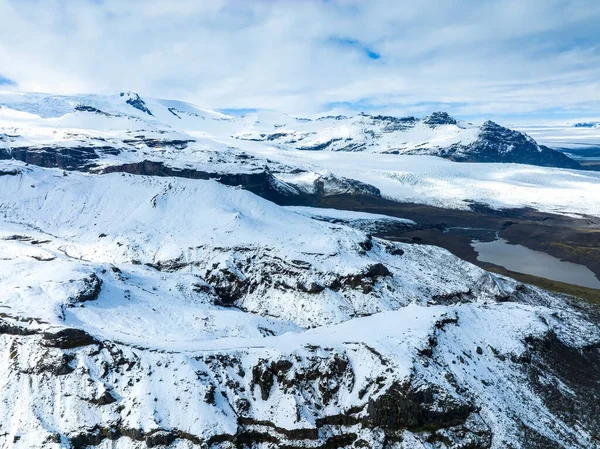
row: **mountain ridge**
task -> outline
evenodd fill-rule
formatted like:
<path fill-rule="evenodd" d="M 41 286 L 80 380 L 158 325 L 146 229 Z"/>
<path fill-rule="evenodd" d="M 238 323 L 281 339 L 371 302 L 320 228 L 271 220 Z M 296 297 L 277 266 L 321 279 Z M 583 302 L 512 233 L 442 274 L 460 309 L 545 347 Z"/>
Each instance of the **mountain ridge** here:
<path fill-rule="evenodd" d="M 386 116 L 361 113 L 353 117 L 341 116 L 323 116 L 314 120 L 294 117 L 276 112 L 259 112 L 238 117 L 234 117 L 199 108 L 188 103 L 154 99 L 147 100 L 162 110 L 160 116 L 154 117 L 151 106 L 137 93 L 130 91 L 113 96 L 52 96 L 41 94 L 24 94 L 0 95 L 0 107 L 36 114 L 46 118 L 59 118 L 75 111 L 92 114 L 111 114 L 149 121 L 158 127 L 162 125 L 174 130 L 201 132 L 212 132 L 212 126 L 207 126 L 206 120 L 222 122 L 217 127 L 228 135 L 241 140 L 269 142 L 282 148 L 290 148 L 311 151 L 365 151 L 401 154 L 433 155 L 461 162 L 506 162 L 575 169 L 580 168 L 579 163 L 558 151 L 538 144 L 526 134 L 503 127 L 488 120 L 479 127 L 452 117 L 447 112 L 435 112 L 423 118 Z"/>

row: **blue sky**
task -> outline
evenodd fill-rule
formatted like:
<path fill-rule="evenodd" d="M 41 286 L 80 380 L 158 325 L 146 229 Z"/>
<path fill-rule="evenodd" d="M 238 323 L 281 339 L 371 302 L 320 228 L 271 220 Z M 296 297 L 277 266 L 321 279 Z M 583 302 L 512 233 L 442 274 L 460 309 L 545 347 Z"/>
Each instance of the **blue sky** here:
<path fill-rule="evenodd" d="M 7 85 L 15 85 L 17 84 L 13 81 L 5 77 L 1 74 L 0 75 L 0 86 Z"/>
<path fill-rule="evenodd" d="M 144 95 L 190 101 L 204 107 L 228 111 L 274 109 L 303 116 L 320 113 L 351 113 L 360 111 L 401 115 L 420 115 L 443 109 L 457 116 L 475 120 L 494 117 L 520 121 L 600 116 L 600 2 L 596 0 L 442 0 L 374 0 L 213 0 L 207 3 L 193 0 L 76 0 L 0 0 L 0 88 L 57 93 L 88 93 L 111 94 L 124 90 L 135 90 Z"/>

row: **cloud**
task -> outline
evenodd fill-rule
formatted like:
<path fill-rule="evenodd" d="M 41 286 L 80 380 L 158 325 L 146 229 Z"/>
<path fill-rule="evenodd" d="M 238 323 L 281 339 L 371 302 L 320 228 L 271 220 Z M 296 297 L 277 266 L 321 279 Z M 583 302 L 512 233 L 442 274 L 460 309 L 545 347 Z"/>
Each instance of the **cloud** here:
<path fill-rule="evenodd" d="M 302 115 L 328 110 L 364 109 L 386 113 L 409 114 L 429 113 L 434 106 L 464 116 L 551 114 L 598 111 L 600 107 L 600 2 L 593 0 L 492 0 L 478 3 L 470 0 L 377 1 L 339 0 L 213 0 L 205 3 L 192 0 L 82 0 L 70 2 L 59 0 L 0 0 L 0 71 L 24 90 L 64 93 L 87 92 L 111 94 L 129 88 L 145 95 L 181 99 L 217 109 L 271 108 Z"/>

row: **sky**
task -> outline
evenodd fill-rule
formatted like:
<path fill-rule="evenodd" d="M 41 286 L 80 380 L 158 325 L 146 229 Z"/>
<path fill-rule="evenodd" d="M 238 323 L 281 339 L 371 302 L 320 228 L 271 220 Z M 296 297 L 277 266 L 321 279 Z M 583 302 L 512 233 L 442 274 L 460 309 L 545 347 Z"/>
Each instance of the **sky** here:
<path fill-rule="evenodd" d="M 204 107 L 232 112 L 259 109 L 275 109 L 304 117 L 326 112 L 339 113 L 363 112 L 418 116 L 442 109 L 462 118 L 501 118 L 526 121 L 600 116 L 600 0 L 409 0 L 208 0 L 0 0 L 0 90 L 110 94 L 130 89 L 146 96 L 184 100 Z"/>

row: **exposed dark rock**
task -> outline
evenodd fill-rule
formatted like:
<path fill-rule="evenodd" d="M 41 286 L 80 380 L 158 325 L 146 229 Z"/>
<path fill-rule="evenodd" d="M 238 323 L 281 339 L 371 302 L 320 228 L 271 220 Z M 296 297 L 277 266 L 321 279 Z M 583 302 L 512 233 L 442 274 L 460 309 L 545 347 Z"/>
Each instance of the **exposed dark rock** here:
<path fill-rule="evenodd" d="M 407 429 L 415 431 L 426 430 L 432 430 L 464 424 L 470 414 L 474 409 L 472 405 L 459 402 L 431 385 L 424 385 L 416 388 L 410 383 L 400 383 L 396 382 L 391 387 L 378 397 L 370 399 L 367 408 L 368 420 L 375 426 L 390 430 L 396 430 Z"/>
<path fill-rule="evenodd" d="M 215 396 L 216 388 L 214 385 L 210 385 L 205 393 L 203 398 L 204 402 L 205 402 L 212 405 L 216 405 Z"/>
<path fill-rule="evenodd" d="M 93 345 L 101 345 L 99 341 L 83 330 L 75 328 L 67 328 L 54 333 L 44 332 L 43 334 L 42 346 L 64 349 L 71 349 L 84 346 Z"/>
<path fill-rule="evenodd" d="M 359 242 L 359 246 L 365 251 L 370 251 L 373 247 L 373 245 L 372 236 L 368 235 L 366 240 Z"/>
<path fill-rule="evenodd" d="M 160 271 L 173 272 L 181 269 L 189 265 L 182 257 L 178 259 L 168 260 L 162 261 L 158 261 L 154 263 L 147 263 L 146 265 L 154 268 Z"/>
<path fill-rule="evenodd" d="M 87 278 L 83 279 L 84 287 L 75 297 L 71 298 L 71 301 L 75 303 L 80 303 L 89 301 L 93 301 L 97 299 L 101 293 L 102 281 L 95 273 L 91 273 Z"/>
<path fill-rule="evenodd" d="M 108 405 L 113 403 L 117 401 L 117 399 L 112 395 L 110 391 L 106 390 L 105 390 L 102 395 L 101 394 L 98 398 L 94 398 L 89 401 L 92 403 L 101 406 Z"/>
<path fill-rule="evenodd" d="M 21 371 L 26 374 L 32 374 L 49 373 L 56 376 L 66 375 L 72 373 L 75 369 L 71 364 L 75 359 L 75 355 L 63 353 L 50 353 L 46 352 L 43 356 L 37 363 L 34 368 L 29 368 Z"/>
<path fill-rule="evenodd" d="M 158 431 L 145 437 L 145 442 L 148 448 L 159 446 L 167 446 L 174 442 L 178 438 L 173 433 L 165 431 Z"/>
<path fill-rule="evenodd" d="M 213 271 L 207 276 L 206 280 L 209 285 L 212 286 L 218 298 L 218 304 L 224 306 L 231 306 L 247 292 L 250 284 L 248 280 L 241 278 L 236 274 L 227 269 Z"/>
<path fill-rule="evenodd" d="M 303 292 L 311 294 L 317 294 L 322 292 L 326 287 L 316 282 L 311 282 L 307 285 L 304 284 L 300 282 L 299 281 L 296 285 L 297 290 Z"/>
<path fill-rule="evenodd" d="M 102 168 L 101 173 L 108 173 L 121 172 L 147 176 L 174 177 L 193 179 L 213 179 L 225 185 L 234 186 L 242 186 L 249 191 L 279 204 L 295 204 L 302 195 L 297 189 L 277 180 L 268 169 L 247 173 L 217 173 L 200 171 L 193 169 L 181 169 L 170 167 L 160 162 L 145 160 L 143 161 Z"/>
<path fill-rule="evenodd" d="M 0 334 L 9 335 L 19 335 L 21 336 L 34 335 L 37 333 L 35 330 L 29 329 L 19 326 L 10 324 L 3 320 L 0 320 Z"/>
<path fill-rule="evenodd" d="M 298 148 L 298 149 L 306 151 L 321 151 L 326 149 L 332 145 L 333 144 L 342 140 L 342 138 L 333 138 L 331 140 L 317 144 L 309 146 L 303 146 Z"/>
<path fill-rule="evenodd" d="M 378 115 L 376 116 L 371 116 L 372 121 L 381 122 L 385 123 L 383 130 L 385 132 L 389 132 L 400 131 L 405 130 L 416 125 L 417 120 L 414 116 L 400 117 Z"/>
<path fill-rule="evenodd" d="M 371 292 L 375 283 L 379 278 L 384 277 L 392 276 L 392 273 L 388 270 L 386 266 L 380 263 L 369 265 L 363 272 L 352 275 L 342 276 L 331 281 L 328 286 L 331 290 L 338 291 L 343 287 L 356 288 L 362 288 L 363 292 L 367 293 Z"/>
<path fill-rule="evenodd" d="M 388 253 L 396 256 L 400 256 L 404 254 L 404 250 L 395 245 L 390 245 L 386 246 L 386 252 L 388 252 Z"/>
<path fill-rule="evenodd" d="M 425 117 L 422 123 L 433 126 L 446 125 L 457 125 L 457 121 L 446 112 L 434 112 L 429 116 Z"/>
<path fill-rule="evenodd" d="M 145 138 L 141 138 L 137 139 L 126 139 L 122 142 L 136 147 L 145 146 L 151 148 L 173 148 L 182 150 L 187 148 L 188 144 L 194 142 L 194 140 L 167 139 Z"/>
<path fill-rule="evenodd" d="M 94 107 L 87 105 L 80 104 L 75 107 L 75 111 L 93 113 L 110 117 L 112 115 L 98 109 Z"/>
<path fill-rule="evenodd" d="M 153 116 L 152 112 L 148 108 L 142 98 L 136 93 L 131 92 L 127 94 L 129 97 L 126 101 L 126 103 L 139 110 L 151 116 Z M 120 95 L 121 97 L 125 96 L 125 93 L 122 92 Z"/>
<path fill-rule="evenodd" d="M 545 404 L 551 412 L 573 426 L 580 426 L 593 435 L 600 435 L 600 422 L 598 418 L 600 412 L 600 343 L 581 348 L 575 348 L 559 340 L 554 332 L 550 332 L 540 338 L 527 338 L 526 342 L 528 346 L 527 356 L 529 363 L 525 364 L 524 368 L 528 373 L 530 382 L 535 390 L 543 399 Z"/>
<path fill-rule="evenodd" d="M 530 137 L 523 133 L 503 127 L 491 121 L 487 121 L 481 127 L 477 139 L 468 145 L 456 144 L 449 148 L 440 155 L 459 162 L 491 162 L 516 163 L 555 167 L 580 169 L 580 164 L 563 153 L 538 144 Z"/>
<path fill-rule="evenodd" d="M 462 302 L 470 302 L 474 299 L 473 290 L 469 289 L 465 291 L 460 291 L 443 294 L 435 295 L 430 299 L 430 304 L 440 304 L 447 305 L 454 304 Z"/>
<path fill-rule="evenodd" d="M 365 272 L 365 277 L 375 279 L 379 277 L 385 277 L 392 276 L 392 274 L 386 266 L 381 263 L 377 263 L 368 266 Z"/>
<path fill-rule="evenodd" d="M 0 150 L 0 160 L 5 159 L 13 159 L 30 164 L 46 168 L 59 168 L 67 170 L 83 171 L 87 171 L 94 168 L 100 157 L 98 153 L 117 154 L 121 151 L 113 146 L 88 146 L 58 147 L 46 146 L 44 147 L 14 147 L 10 149 Z"/>
<path fill-rule="evenodd" d="M 293 363 L 288 360 L 284 359 L 280 359 L 280 360 L 272 362 L 271 367 L 272 371 L 276 373 L 285 372 L 291 369 L 293 365 Z"/>
<path fill-rule="evenodd" d="M 257 385 L 260 390 L 262 400 L 265 401 L 269 398 L 271 389 L 274 384 L 274 373 L 271 367 L 267 365 L 264 362 L 257 365 L 252 368 L 252 386 Z"/>

